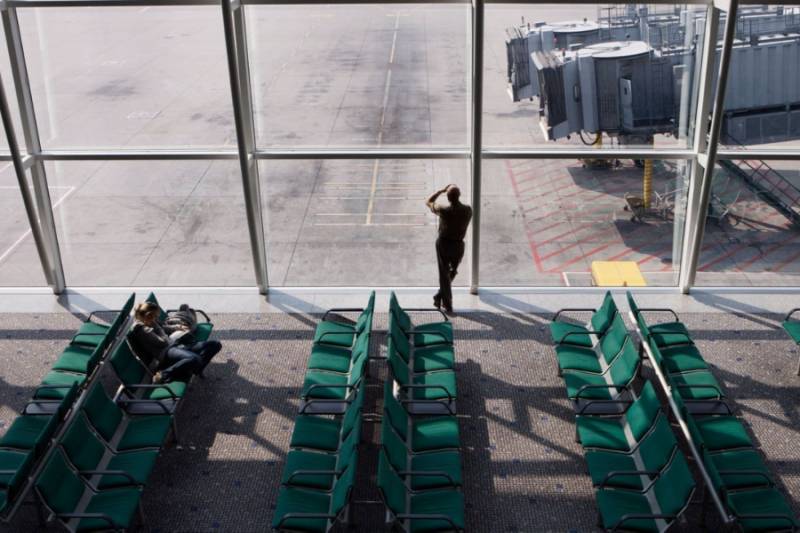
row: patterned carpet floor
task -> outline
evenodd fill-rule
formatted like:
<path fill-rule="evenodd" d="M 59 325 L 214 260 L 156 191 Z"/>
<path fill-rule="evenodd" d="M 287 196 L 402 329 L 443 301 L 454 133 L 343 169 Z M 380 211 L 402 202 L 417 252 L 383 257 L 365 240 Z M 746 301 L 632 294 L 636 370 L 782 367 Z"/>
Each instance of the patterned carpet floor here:
<path fill-rule="evenodd" d="M 206 380 L 195 380 L 177 417 L 181 441 L 163 450 L 144 495 L 145 531 L 221 531 L 244 532 L 269 530 L 317 316 L 297 314 L 222 314 L 214 317 L 216 338 L 223 342 L 223 350 L 208 368 Z M 575 442 L 574 416 L 557 369 L 545 316 L 473 312 L 455 317 L 460 422 L 468 531 L 488 532 L 594 531 L 597 523 L 597 510 L 581 449 Z M 777 315 L 718 314 L 687 314 L 682 317 L 760 447 L 798 515 L 800 511 L 800 379 L 795 373 L 798 354 L 794 345 L 779 328 Z M 4 314 L 0 316 L 0 434 L 4 433 L 81 321 L 69 314 Z M 355 499 L 364 503 L 353 505 L 354 530 L 366 532 L 385 530 L 383 506 L 365 502 L 378 500 L 375 484 L 379 428 L 376 422 L 365 422 Z M 678 531 L 698 531 L 704 518 L 707 531 L 721 530 L 713 508 L 692 505 Z M 380 384 L 387 374 L 384 361 L 373 361 L 365 412 L 379 412 Z M 10 525 L 0 525 L 0 531 L 40 531 L 33 508 L 23 508 Z M 376 332 L 371 346 L 374 354 L 385 353 L 385 335 Z M 386 329 L 387 314 L 377 313 L 374 328 Z"/>

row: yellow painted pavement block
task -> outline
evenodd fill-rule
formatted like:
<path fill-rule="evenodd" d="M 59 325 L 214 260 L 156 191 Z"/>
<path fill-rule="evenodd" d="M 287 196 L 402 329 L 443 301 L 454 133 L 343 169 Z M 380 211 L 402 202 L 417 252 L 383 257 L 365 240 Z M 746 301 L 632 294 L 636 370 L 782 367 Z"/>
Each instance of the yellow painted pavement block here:
<path fill-rule="evenodd" d="M 632 287 L 647 286 L 636 261 L 593 261 L 591 264 L 592 279 L 595 286 L 623 286 Z"/>

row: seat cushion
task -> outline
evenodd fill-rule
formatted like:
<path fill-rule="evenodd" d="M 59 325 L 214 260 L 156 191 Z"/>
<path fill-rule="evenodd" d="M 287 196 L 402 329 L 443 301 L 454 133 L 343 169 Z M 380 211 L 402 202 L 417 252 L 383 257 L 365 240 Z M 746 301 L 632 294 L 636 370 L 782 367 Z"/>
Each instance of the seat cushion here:
<path fill-rule="evenodd" d="M 339 446 L 341 426 L 340 421 L 319 416 L 307 415 L 301 415 L 296 418 L 294 429 L 289 447 L 296 448 L 305 448 L 318 450 L 333 451 L 337 450 Z"/>
<path fill-rule="evenodd" d="M 774 514 L 786 516 L 786 519 L 775 518 L 761 519 L 742 519 L 737 522 L 743 531 L 781 531 L 791 529 L 792 524 L 796 527 L 798 523 L 792 510 L 787 503 L 783 495 L 776 488 L 764 488 L 752 490 L 736 491 L 728 494 L 727 503 L 735 515 Z"/>
<path fill-rule="evenodd" d="M 416 494 L 411 497 L 410 508 L 411 514 L 433 514 L 446 515 L 459 530 L 464 529 L 464 504 L 463 493 L 457 490 L 437 490 Z M 410 525 L 411 532 L 427 532 L 450 531 L 454 528 L 447 520 L 411 520 Z"/>
<path fill-rule="evenodd" d="M 411 460 L 411 470 L 423 472 L 438 471 L 446 473 L 452 479 L 452 483 L 460 486 L 462 483 L 462 471 L 460 454 L 455 451 L 451 452 L 435 452 L 412 455 Z M 442 476 L 415 476 L 411 476 L 411 485 L 413 490 L 427 489 L 451 485 L 451 481 Z"/>
<path fill-rule="evenodd" d="M 628 451 L 630 448 L 622 427 L 618 419 L 614 418 L 604 418 L 585 416 L 576 417 L 577 432 L 581 443 L 585 448 L 596 448 L 621 451 Z"/>
<path fill-rule="evenodd" d="M 707 417 L 694 417 L 694 421 L 701 433 L 703 441 L 708 449 L 712 451 L 719 450 L 728 450 L 732 449 L 752 446 L 752 441 L 740 421 L 735 416 L 711 416 Z"/>
<path fill-rule="evenodd" d="M 283 530 L 300 531 L 315 533 L 326 531 L 327 519 L 311 518 L 294 518 L 287 520 L 281 524 L 281 520 L 284 515 L 291 513 L 317 513 L 328 514 L 330 504 L 330 497 L 324 493 L 290 487 L 282 487 L 279 493 L 272 523 L 273 528 L 280 526 Z"/>
<path fill-rule="evenodd" d="M 683 323 L 679 322 L 666 322 L 649 326 L 648 328 L 653 339 L 659 347 L 665 347 L 682 344 L 690 343 L 689 331 Z"/>
<path fill-rule="evenodd" d="M 653 514 L 645 496 L 634 492 L 629 492 L 622 490 L 597 490 L 596 499 L 604 527 L 610 529 L 618 525 L 623 516 L 631 514 Z M 651 519 L 633 519 L 621 524 L 620 529 L 626 531 L 658 531 L 655 521 Z"/>
<path fill-rule="evenodd" d="M 721 392 L 721 388 L 718 382 L 711 372 L 706 370 L 701 370 L 697 371 L 689 372 L 678 374 L 674 374 L 670 376 L 670 380 L 683 399 L 711 399 L 724 396 Z M 688 386 L 697 387 L 695 388 L 689 388 Z"/>
<path fill-rule="evenodd" d="M 171 425 L 170 420 L 170 416 L 133 416 L 130 419 L 124 435 L 117 446 L 117 450 L 126 450 L 142 448 L 161 447 L 170 430 Z"/>
<path fill-rule="evenodd" d="M 344 324 L 338 322 L 328 321 L 323 321 L 318 324 L 315 331 L 314 339 L 314 343 L 319 343 L 333 345 L 343 347 L 348 347 L 352 346 L 356 332 L 354 325 Z"/>
<path fill-rule="evenodd" d="M 413 343 L 415 347 L 423 347 L 441 344 L 445 344 L 452 345 L 454 339 L 452 325 L 450 322 L 436 322 L 417 325 L 413 328 L 415 332 L 413 336 Z"/>
<path fill-rule="evenodd" d="M 733 489 L 762 486 L 767 484 L 769 473 L 760 454 L 755 449 L 745 449 L 739 450 L 725 451 L 709 455 L 717 472 L 722 471 L 747 470 L 761 472 L 767 476 L 740 474 L 734 474 L 720 475 L 724 486 L 728 489 Z"/>
<path fill-rule="evenodd" d="M 344 374 L 349 372 L 352 352 L 348 349 L 343 347 L 326 344 L 315 344 L 312 349 L 308 364 L 308 368 L 314 370 L 322 370 Z"/>
<path fill-rule="evenodd" d="M 134 488 L 121 488 L 103 491 L 94 495 L 85 510 L 86 513 L 101 513 L 109 516 L 119 528 L 128 528 L 133 520 L 141 494 L 139 490 Z M 79 522 L 78 531 L 97 530 L 107 530 L 109 526 L 108 522 L 100 519 L 84 519 Z"/>
<path fill-rule="evenodd" d="M 47 437 L 48 430 L 52 417 L 49 415 L 21 415 L 16 418 L 7 431 L 0 440 L 0 446 L 5 447 L 24 450 L 31 450 L 39 448 Z"/>
<path fill-rule="evenodd" d="M 86 374 L 90 371 L 89 364 L 92 359 L 94 349 L 86 346 L 76 345 L 73 344 L 64 349 L 60 356 L 52 366 L 52 370 L 57 370 L 78 373 L 82 373 Z"/>
<path fill-rule="evenodd" d="M 337 455 L 333 454 L 318 453 L 300 450 L 293 450 L 288 453 L 281 481 L 282 484 L 289 484 L 293 486 L 301 486 L 314 488 L 322 490 L 330 490 L 333 484 L 334 476 L 327 474 L 304 474 L 293 476 L 290 483 L 289 479 L 294 472 L 302 470 L 334 471 L 336 467 Z"/>
<path fill-rule="evenodd" d="M 698 349 L 693 345 L 682 345 L 661 349 L 661 353 L 664 359 L 664 363 L 668 373 L 677 373 L 690 371 L 707 369 L 707 365 Z"/>
<path fill-rule="evenodd" d="M 442 345 L 438 346 L 432 346 L 425 348 L 416 348 L 413 353 L 414 372 L 428 372 L 440 370 L 450 370 L 454 368 L 455 362 L 455 355 L 453 347 L 449 345 Z"/>
<path fill-rule="evenodd" d="M 613 453 L 593 450 L 585 452 L 585 457 L 593 485 L 597 486 L 602 483 L 610 472 L 614 472 L 633 471 L 638 470 L 632 455 L 621 453 Z M 637 489 L 642 489 L 642 484 L 639 476 L 631 476 L 615 476 L 609 480 L 607 486 Z"/>
<path fill-rule="evenodd" d="M 589 331 L 584 325 L 575 324 L 557 321 L 550 322 L 551 335 L 555 344 L 569 344 L 592 348 L 593 344 L 592 338 L 587 334 L 581 334 L 579 335 L 573 334 L 568 337 L 562 342 L 562 340 L 567 333 L 577 333 Z"/>
<path fill-rule="evenodd" d="M 304 382 L 302 396 L 312 398 L 335 399 L 345 399 L 350 389 L 344 387 L 311 387 L 314 385 L 347 385 L 349 376 L 340 374 L 333 373 L 315 370 L 311 370 L 306 373 Z"/>
<path fill-rule="evenodd" d="M 456 374 L 449 370 L 418 375 L 413 378 L 413 383 L 419 385 L 428 385 L 433 387 L 413 389 L 412 398 L 419 400 L 429 400 L 448 399 L 448 394 L 452 399 L 456 399 Z"/>
<path fill-rule="evenodd" d="M 13 492 L 24 481 L 33 462 L 34 455 L 31 451 L 25 450 L 10 450 L 0 449 L 0 471 L 14 471 L 14 474 L 0 474 L 0 488 Z"/>
<path fill-rule="evenodd" d="M 137 484 L 145 485 L 154 466 L 158 455 L 158 450 L 144 450 L 140 451 L 121 453 L 112 457 L 105 470 L 119 470 L 127 472 L 136 480 Z M 100 490 L 112 487 L 130 485 L 130 480 L 125 477 L 109 475 L 110 476 L 103 476 L 99 485 Z"/>
<path fill-rule="evenodd" d="M 56 389 L 43 389 L 37 390 L 35 397 L 38 399 L 64 399 L 69 391 L 68 387 L 74 384 L 82 384 L 86 379 L 86 375 L 59 371 L 51 371 L 46 375 L 42 381 L 42 385 L 56 385 L 64 387 Z"/>
<path fill-rule="evenodd" d="M 187 382 L 181 381 L 172 381 L 167 383 L 162 383 L 160 388 L 147 389 L 143 396 L 144 399 L 155 399 L 160 400 L 169 399 L 173 398 L 170 392 L 179 398 L 182 398 L 186 391 L 188 386 Z"/>
<path fill-rule="evenodd" d="M 73 336 L 72 343 L 77 344 L 81 344 L 89 346 L 97 346 L 105 340 L 105 335 L 109 332 L 110 326 L 105 324 L 101 324 L 93 322 L 84 322 L 79 328 L 75 336 Z"/>
<path fill-rule="evenodd" d="M 420 451 L 446 449 L 451 448 L 458 448 L 460 444 L 458 423 L 455 417 L 443 416 L 415 420 L 411 434 L 411 449 L 416 452 Z"/>
<path fill-rule="evenodd" d="M 599 373 L 602 369 L 598 355 L 593 349 L 564 343 L 555 347 L 556 355 L 559 367 L 563 370 L 575 370 Z"/>

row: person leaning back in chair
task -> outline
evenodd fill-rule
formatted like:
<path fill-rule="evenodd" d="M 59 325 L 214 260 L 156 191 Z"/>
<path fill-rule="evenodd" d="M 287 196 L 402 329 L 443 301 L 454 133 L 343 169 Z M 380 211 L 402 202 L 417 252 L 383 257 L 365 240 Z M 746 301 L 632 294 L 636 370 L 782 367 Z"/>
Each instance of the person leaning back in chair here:
<path fill-rule="evenodd" d="M 451 184 L 434 193 L 427 199 L 426 204 L 433 213 L 439 217 L 438 237 L 436 241 L 436 248 L 439 278 L 439 290 L 434 297 L 434 305 L 438 308 L 443 307 L 449 313 L 453 313 L 451 284 L 457 273 L 457 269 L 463 257 L 465 247 L 464 240 L 466 232 L 472 217 L 472 207 L 460 202 L 460 190 L 455 184 Z M 437 197 L 445 193 L 450 205 L 442 206 L 436 204 Z"/>
<path fill-rule="evenodd" d="M 161 310 L 157 304 L 150 302 L 142 302 L 136 306 L 134 314 L 135 321 L 129 336 L 137 351 L 147 364 L 156 361 L 160 370 L 156 372 L 153 378 L 153 383 L 160 383 L 188 379 L 193 373 L 203 378 L 203 371 L 213 358 L 221 349 L 221 342 L 214 340 L 194 343 L 191 332 L 193 312 L 188 306 L 182 305 L 180 311 L 171 314 L 163 325 L 158 320 Z"/>

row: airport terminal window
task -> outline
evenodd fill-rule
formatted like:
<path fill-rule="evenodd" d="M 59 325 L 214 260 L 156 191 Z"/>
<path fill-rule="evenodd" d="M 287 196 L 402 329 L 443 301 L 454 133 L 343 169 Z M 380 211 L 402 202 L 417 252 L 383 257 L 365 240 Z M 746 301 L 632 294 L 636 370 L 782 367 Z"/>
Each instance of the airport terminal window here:
<path fill-rule="evenodd" d="M 796 149 L 800 146 L 800 78 L 800 6 L 766 5 L 740 5 L 737 20 L 737 29 L 732 53 L 724 104 L 725 114 L 719 143 L 730 149 Z"/>
<path fill-rule="evenodd" d="M 20 23 L 42 144 L 45 149 L 79 148 L 84 149 L 110 148 L 235 147 L 236 143 L 224 37 L 218 6 L 201 7 L 169 7 L 49 8 L 20 10 Z"/>
<path fill-rule="evenodd" d="M 0 278 L 0 287 L 29 286 L 42 286 L 46 285 L 44 273 L 31 232 L 29 222 L 25 210 L 16 175 L 10 162 L 0 162 L 0 211 Z M 4 138 L 1 146 L 6 149 L 6 143 Z"/>
<path fill-rule="evenodd" d="M 59 204 L 54 211 L 67 283 L 74 286 L 252 286 L 255 282 L 238 163 L 234 161 L 148 161 L 144 162 L 59 162 L 46 165 L 51 187 L 61 192 L 52 199 Z"/>
<path fill-rule="evenodd" d="M 434 243 L 437 235 L 437 219 L 424 205 L 429 194 L 452 182 L 461 188 L 463 201 L 471 202 L 468 162 L 461 160 L 322 160 L 317 161 L 263 161 L 259 163 L 268 250 L 270 284 L 277 286 L 430 286 L 438 284 Z M 453 285 L 464 286 L 469 282 L 470 249 L 468 231 L 465 256 Z"/>
<path fill-rule="evenodd" d="M 251 80 L 253 90 L 258 147 L 390 147 L 394 146 L 465 147 L 469 144 L 470 80 L 470 30 L 469 5 L 315 5 L 311 6 L 248 6 L 246 10 Z"/>
<path fill-rule="evenodd" d="M 607 6 L 550 4 L 528 5 L 487 5 L 485 20 L 485 46 L 483 139 L 486 146 L 560 148 L 572 146 L 577 148 L 596 147 L 686 148 L 691 146 L 689 132 L 697 89 L 706 9 L 700 5 L 629 5 Z"/>
<path fill-rule="evenodd" d="M 588 286 L 592 284 L 592 263 L 596 261 L 629 261 L 635 263 L 648 286 L 673 286 L 677 284 L 688 181 L 688 161 L 575 160 L 520 160 L 485 160 L 483 173 L 481 245 L 481 284 L 489 286 Z M 651 194 L 648 208 L 641 204 L 648 171 Z"/>
<path fill-rule="evenodd" d="M 797 208 L 800 192 L 797 186 L 800 178 L 797 161 L 718 160 L 712 184 L 710 202 L 704 237 L 699 257 L 696 284 L 703 286 L 796 286 L 800 281 L 800 212 Z"/>

